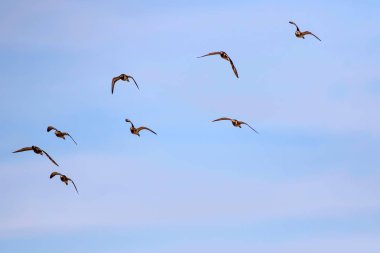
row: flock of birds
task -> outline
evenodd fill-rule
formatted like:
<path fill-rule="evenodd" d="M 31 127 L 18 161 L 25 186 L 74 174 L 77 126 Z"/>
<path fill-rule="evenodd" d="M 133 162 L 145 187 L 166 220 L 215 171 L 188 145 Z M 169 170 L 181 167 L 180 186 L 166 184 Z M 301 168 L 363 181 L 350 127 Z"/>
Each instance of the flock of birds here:
<path fill-rule="evenodd" d="M 12 153 L 17 153 L 27 151 L 33 151 L 35 154 L 44 155 L 51 161 L 54 165 L 59 166 L 57 163 L 47 152 L 40 148 L 36 146 L 33 146 L 29 147 L 25 147 L 15 151 Z M 75 184 L 74 181 L 65 175 L 55 171 L 50 174 L 50 179 L 58 175 L 60 176 L 60 180 L 67 185 L 70 181 L 72 183 L 77 193 L 79 194 L 79 193 Z M 52 130 L 56 131 L 54 132 L 56 136 L 57 137 L 65 140 L 65 136 L 69 136 L 76 145 L 78 145 L 68 132 L 63 132 L 59 130 L 52 126 L 48 126 L 47 128 L 47 132 L 49 132 Z"/>
<path fill-rule="evenodd" d="M 36 146 L 32 146 L 30 147 L 25 147 L 15 151 L 12 153 L 17 153 L 27 151 L 32 151 L 36 154 L 45 155 L 54 165 L 59 166 L 56 162 L 47 152 L 40 148 Z M 237 78 L 239 78 L 238 72 L 233 62 L 226 52 L 222 51 L 216 51 L 197 57 L 202 58 L 208 56 L 219 55 L 223 59 L 229 62 L 234 73 Z M 138 84 L 132 76 L 124 74 L 120 74 L 120 75 L 113 78 L 111 84 L 111 93 L 114 93 L 115 86 L 118 81 L 125 81 L 130 82 L 131 78 L 138 89 L 139 89 Z M 131 120 L 125 118 L 125 122 L 131 124 L 130 131 L 131 133 L 140 137 L 140 131 L 145 130 L 149 131 L 156 135 L 158 134 L 148 127 L 142 126 L 136 128 Z M 213 120 L 212 122 L 221 121 L 227 120 L 231 122 L 233 126 L 241 128 L 245 124 L 255 132 L 258 133 L 255 129 L 248 124 L 242 121 L 225 117 L 224 117 Z M 55 171 L 50 174 L 50 179 L 56 176 L 60 176 L 60 180 L 67 185 L 68 185 L 70 181 L 73 185 L 77 193 L 79 194 L 78 190 L 73 180 L 67 176 Z M 305 35 L 311 35 L 320 41 L 322 41 L 315 35 L 309 31 L 301 31 L 295 22 L 290 21 L 288 22 L 296 27 L 295 36 L 299 38 L 305 39 Z M 59 138 L 66 140 L 65 135 L 71 138 L 73 142 L 77 145 L 75 141 L 69 133 L 61 131 L 52 126 L 47 126 L 47 132 L 54 130 L 54 134 Z"/>

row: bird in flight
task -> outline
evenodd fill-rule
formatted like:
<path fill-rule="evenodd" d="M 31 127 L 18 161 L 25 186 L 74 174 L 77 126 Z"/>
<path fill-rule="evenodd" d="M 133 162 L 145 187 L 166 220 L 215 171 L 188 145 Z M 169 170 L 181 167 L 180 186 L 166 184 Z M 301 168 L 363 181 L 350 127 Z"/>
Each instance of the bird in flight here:
<path fill-rule="evenodd" d="M 221 51 L 217 52 L 212 52 L 202 56 L 196 57 L 199 58 L 200 58 L 208 56 L 216 55 L 220 55 L 220 57 L 228 61 L 229 61 L 229 62 L 231 66 L 233 71 L 237 78 L 239 78 L 237 70 L 235 67 L 233 62 L 229 56 L 224 51 Z"/>
<path fill-rule="evenodd" d="M 227 120 L 231 121 L 233 126 L 241 128 L 241 125 L 246 125 L 250 128 L 257 133 L 258 133 L 257 131 L 248 124 L 242 121 L 240 121 L 236 119 L 232 119 L 224 117 L 221 118 L 217 119 L 216 119 L 211 122 L 213 122 L 225 120 Z"/>
<path fill-rule="evenodd" d="M 76 145 L 77 145 L 77 144 L 73 138 L 72 138 L 70 134 L 66 132 L 62 132 L 58 130 L 54 127 L 52 126 L 48 126 L 47 128 L 47 132 L 50 132 L 51 130 L 55 130 L 55 135 L 59 138 L 65 139 L 65 136 L 69 136 L 73 141 Z"/>
<path fill-rule="evenodd" d="M 143 126 L 136 128 L 135 128 L 133 123 L 128 119 L 125 119 L 125 121 L 131 124 L 130 130 L 132 134 L 136 135 L 140 137 L 139 131 L 140 132 L 142 130 L 147 130 L 157 135 L 157 133 L 152 130 L 148 128 Z"/>
<path fill-rule="evenodd" d="M 53 172 L 52 174 L 51 172 L 50 178 L 51 180 L 54 176 L 58 175 L 60 176 L 60 180 L 63 182 L 67 185 L 68 185 L 68 182 L 71 181 L 73 185 L 74 186 L 77 193 L 79 194 L 79 193 L 75 184 L 73 180 L 67 177 L 67 176 L 57 172 Z"/>
<path fill-rule="evenodd" d="M 34 153 L 42 155 L 45 154 L 50 160 L 52 162 L 57 166 L 59 166 L 45 151 L 36 146 L 30 146 L 32 147 L 28 147 L 22 148 L 13 152 L 14 153 L 22 152 L 26 151 L 30 151 L 30 150 L 34 151 Z"/>
<path fill-rule="evenodd" d="M 132 79 L 135 84 L 139 90 L 139 87 L 135 80 L 132 76 L 124 74 L 122 74 L 118 76 L 113 78 L 112 81 L 112 88 L 111 92 L 113 95 L 115 85 L 117 81 L 121 80 L 124 81 L 130 82 L 129 79 Z"/>
<path fill-rule="evenodd" d="M 301 32 L 298 26 L 293 21 L 289 21 L 289 23 L 294 25 L 295 27 L 296 25 L 296 30 L 295 35 L 297 38 L 301 38 L 305 39 L 305 37 L 303 36 L 308 35 L 312 35 L 320 41 L 321 41 L 317 36 L 312 33 L 308 31 Z"/>

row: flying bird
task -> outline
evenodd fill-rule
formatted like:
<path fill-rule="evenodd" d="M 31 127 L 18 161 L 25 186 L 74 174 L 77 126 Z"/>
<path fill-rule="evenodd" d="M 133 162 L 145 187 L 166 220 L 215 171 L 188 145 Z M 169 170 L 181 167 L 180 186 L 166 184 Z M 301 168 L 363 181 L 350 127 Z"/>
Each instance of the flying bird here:
<path fill-rule="evenodd" d="M 217 55 L 221 55 L 219 56 L 225 60 L 229 61 L 234 73 L 235 73 L 236 77 L 239 78 L 237 70 L 235 67 L 233 62 L 229 56 L 224 51 L 221 51 L 217 52 L 212 52 L 202 56 L 196 58 L 200 58 L 208 56 Z"/>
<path fill-rule="evenodd" d="M 308 35 L 312 35 L 320 41 L 321 41 L 318 37 L 309 31 L 307 31 L 301 32 L 298 26 L 293 21 L 289 21 L 289 23 L 294 25 L 295 27 L 296 25 L 296 30 L 295 35 L 297 38 L 301 38 L 305 39 L 305 37 L 303 36 Z"/>
<path fill-rule="evenodd" d="M 73 138 L 72 138 L 70 134 L 66 132 L 62 132 L 58 130 L 54 127 L 52 126 L 48 126 L 47 128 L 47 132 L 50 132 L 51 130 L 55 130 L 55 135 L 59 138 L 65 139 L 65 136 L 69 136 L 73 141 L 76 145 L 77 145 L 77 144 Z"/>
<path fill-rule="evenodd" d="M 34 153 L 42 155 L 45 154 L 50 160 L 52 162 L 57 166 L 59 166 L 45 151 L 36 146 L 30 146 L 32 147 L 27 147 L 14 151 L 13 153 L 23 152 L 26 151 L 30 151 L 30 150 L 34 151 Z"/>
<path fill-rule="evenodd" d="M 250 128 L 257 133 L 258 133 L 257 131 L 248 124 L 242 121 L 240 121 L 236 119 L 232 119 L 224 117 L 221 118 L 217 119 L 216 119 L 211 122 L 213 122 L 225 120 L 227 120 L 231 121 L 233 126 L 241 128 L 241 125 L 246 125 Z"/>
<path fill-rule="evenodd" d="M 74 186 L 77 193 L 79 194 L 79 193 L 75 184 L 73 180 L 67 177 L 67 176 L 57 172 L 53 172 L 52 174 L 51 172 L 50 178 L 51 180 L 54 176 L 58 175 L 60 176 L 60 180 L 63 182 L 67 185 L 68 185 L 68 182 L 71 181 L 73 185 Z"/>
<path fill-rule="evenodd" d="M 124 81 L 130 82 L 129 78 L 130 80 L 131 78 L 139 90 L 139 87 L 135 80 L 132 76 L 124 74 L 122 74 L 118 76 L 113 78 L 112 81 L 112 88 L 111 92 L 113 95 L 115 85 L 117 81 L 121 80 Z"/>
<path fill-rule="evenodd" d="M 128 119 L 125 119 L 125 121 L 131 124 L 130 130 L 132 134 L 134 134 L 140 137 L 139 131 L 140 132 L 142 130 L 147 130 L 157 135 L 157 133 L 152 130 L 148 128 L 143 126 L 136 128 L 135 128 L 133 123 Z"/>

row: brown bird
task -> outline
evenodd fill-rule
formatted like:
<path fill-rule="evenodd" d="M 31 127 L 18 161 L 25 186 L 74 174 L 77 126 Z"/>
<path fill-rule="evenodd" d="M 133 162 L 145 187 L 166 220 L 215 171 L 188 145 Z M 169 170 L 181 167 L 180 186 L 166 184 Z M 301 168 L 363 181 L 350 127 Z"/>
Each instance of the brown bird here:
<path fill-rule="evenodd" d="M 133 124 L 129 119 L 125 119 L 125 121 L 131 124 L 130 130 L 132 134 L 138 135 L 140 137 L 139 131 L 140 132 L 142 130 L 147 130 L 157 135 L 157 133 L 150 129 L 146 127 L 142 126 L 138 128 L 135 128 Z"/>
<path fill-rule="evenodd" d="M 246 125 L 250 128 L 257 133 L 258 133 L 257 131 L 248 124 L 242 121 L 240 121 L 236 119 L 232 119 L 224 117 L 222 118 L 216 119 L 211 122 L 214 122 L 223 120 L 227 120 L 231 121 L 233 126 L 241 128 L 241 125 Z"/>
<path fill-rule="evenodd" d="M 320 41 L 321 41 L 317 36 L 312 33 L 308 31 L 301 32 L 298 26 L 293 21 L 289 21 L 289 23 L 294 25 L 296 26 L 296 30 L 295 35 L 297 38 L 301 38 L 305 39 L 304 35 L 305 36 L 306 35 L 312 35 Z"/>
<path fill-rule="evenodd" d="M 67 176 L 57 172 L 53 172 L 52 174 L 51 172 L 50 178 L 51 180 L 54 176 L 58 175 L 60 176 L 60 180 L 66 184 L 67 186 L 68 184 L 68 182 L 71 181 L 74 186 L 77 193 L 79 194 L 79 193 L 75 184 L 73 180 L 67 177 Z"/>
<path fill-rule="evenodd" d="M 236 77 L 239 78 L 237 70 L 234 65 L 233 62 L 229 56 L 224 51 L 221 51 L 217 52 L 212 52 L 202 56 L 196 58 L 201 58 L 207 56 L 216 55 L 220 55 L 220 57 L 230 62 L 232 68 L 234 73 L 235 73 Z"/>
<path fill-rule="evenodd" d="M 114 89 L 114 85 L 115 87 L 116 82 L 120 80 L 130 82 L 129 79 L 132 79 L 139 90 L 139 87 L 134 78 L 131 76 L 124 74 L 122 74 L 118 76 L 113 78 L 112 81 L 112 88 L 111 92 L 113 95 Z"/>
<path fill-rule="evenodd" d="M 62 132 L 58 130 L 52 126 L 48 126 L 47 128 L 47 132 L 50 132 L 51 130 L 55 130 L 55 135 L 59 138 L 65 139 L 65 136 L 69 136 L 73 141 L 76 145 L 77 145 L 77 144 L 73 138 L 72 138 L 70 134 L 66 132 Z"/>
<path fill-rule="evenodd" d="M 34 151 L 34 153 L 42 155 L 45 154 L 50 160 L 52 162 L 57 166 L 59 166 L 45 151 L 36 146 L 32 146 L 30 147 L 26 147 L 13 152 L 14 153 L 22 152 L 26 151 L 30 151 L 30 150 Z"/>

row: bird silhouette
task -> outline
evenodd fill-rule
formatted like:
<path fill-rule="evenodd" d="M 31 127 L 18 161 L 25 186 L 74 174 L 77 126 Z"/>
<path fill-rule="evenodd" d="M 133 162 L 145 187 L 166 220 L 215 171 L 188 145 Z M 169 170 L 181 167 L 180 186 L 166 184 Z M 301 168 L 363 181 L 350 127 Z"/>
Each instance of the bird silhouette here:
<path fill-rule="evenodd" d="M 242 121 L 236 120 L 238 119 L 233 119 L 225 117 L 221 117 L 223 118 L 216 119 L 211 122 L 213 122 L 225 120 L 227 120 L 231 121 L 231 122 L 234 127 L 238 127 L 241 128 L 241 125 L 246 125 L 250 128 L 257 133 L 258 133 L 257 131 L 248 124 Z"/>
<path fill-rule="evenodd" d="M 51 132 L 49 131 L 54 130 L 56 131 L 54 132 L 57 137 L 60 138 L 65 139 L 65 136 L 69 136 L 73 141 L 76 145 L 77 145 L 76 141 L 72 138 L 70 134 L 66 132 L 62 132 L 58 130 L 54 127 L 52 126 L 48 126 L 47 128 L 47 132 Z"/>
<path fill-rule="evenodd" d="M 121 80 L 124 81 L 130 82 L 129 79 L 132 79 L 135 84 L 139 90 L 139 87 L 135 80 L 132 76 L 124 74 L 122 74 L 118 76 L 113 78 L 112 81 L 112 87 L 111 92 L 113 95 L 115 85 L 117 81 Z"/>
<path fill-rule="evenodd" d="M 157 133 L 150 129 L 144 126 L 143 126 L 136 128 L 135 128 L 133 123 L 128 119 L 125 119 L 126 122 L 131 124 L 130 131 L 131 133 L 140 137 L 139 131 L 140 132 L 142 130 L 147 130 L 157 135 Z"/>
<path fill-rule="evenodd" d="M 30 150 L 34 151 L 34 153 L 42 155 L 45 154 L 50 160 L 52 162 L 57 166 L 60 166 L 52 159 L 53 158 L 49 156 L 49 154 L 40 148 L 36 146 L 30 146 L 32 147 L 28 147 L 22 148 L 13 152 L 14 153 L 22 152 L 27 151 L 32 151 Z"/>
<path fill-rule="evenodd" d="M 296 26 L 296 30 L 295 35 L 297 38 L 301 38 L 305 39 L 305 37 L 303 36 L 307 35 L 311 35 L 318 39 L 320 41 L 322 41 L 318 38 L 320 37 L 318 37 L 309 31 L 307 31 L 301 32 L 298 26 L 293 21 L 289 21 L 289 23 L 294 25 Z"/>
<path fill-rule="evenodd" d="M 199 58 L 205 57 L 207 56 L 218 55 L 225 60 L 229 61 L 229 62 L 231 66 L 233 71 L 237 78 L 239 78 L 237 70 L 235 67 L 233 62 L 229 56 L 223 51 L 220 51 L 216 52 L 212 52 L 202 56 L 196 57 Z"/>
<path fill-rule="evenodd" d="M 68 185 L 68 182 L 71 181 L 73 185 L 74 186 L 77 193 L 79 194 L 79 193 L 75 184 L 73 180 L 67 177 L 67 176 L 57 172 L 52 172 L 50 176 L 50 180 L 51 179 L 57 175 L 61 176 L 60 177 L 60 180 L 67 185 Z"/>

